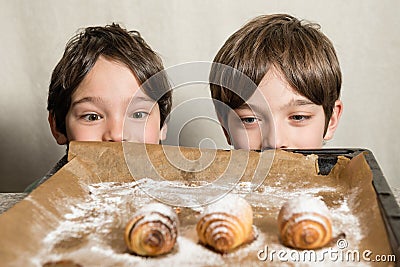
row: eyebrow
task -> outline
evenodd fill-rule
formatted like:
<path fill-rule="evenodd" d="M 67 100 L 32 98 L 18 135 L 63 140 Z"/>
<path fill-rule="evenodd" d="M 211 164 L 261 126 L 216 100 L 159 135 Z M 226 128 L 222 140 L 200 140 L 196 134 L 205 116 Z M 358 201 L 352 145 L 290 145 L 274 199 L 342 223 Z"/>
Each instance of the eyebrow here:
<path fill-rule="evenodd" d="M 71 107 L 73 107 L 79 104 L 86 103 L 98 103 L 102 104 L 105 102 L 103 98 L 99 97 L 84 97 L 80 99 L 75 101 L 71 104 Z M 138 96 L 140 97 L 133 97 L 135 98 L 124 100 L 127 102 L 132 104 L 133 101 L 133 103 L 138 102 L 149 102 L 153 103 L 156 102 L 156 101 L 148 97 L 142 96 Z"/>
<path fill-rule="evenodd" d="M 145 96 L 140 96 L 138 97 L 133 97 L 130 102 L 130 104 L 137 102 L 149 102 L 153 103 L 158 102 L 149 97 Z"/>
<path fill-rule="evenodd" d="M 284 109 L 289 107 L 298 106 L 315 105 L 316 105 L 315 103 L 310 100 L 306 99 L 296 99 L 298 100 L 292 99 L 291 101 L 281 107 L 280 109 Z"/>
<path fill-rule="evenodd" d="M 71 107 L 73 107 L 79 104 L 84 103 L 90 103 L 88 102 L 95 103 L 102 103 L 105 101 L 101 98 L 99 97 L 84 97 L 80 99 L 75 101 L 71 104 Z"/>
<path fill-rule="evenodd" d="M 247 103 L 245 103 L 243 104 L 237 108 L 235 108 L 241 110 L 245 110 L 247 109 L 252 111 L 253 112 L 258 113 L 262 113 L 263 109 L 263 108 L 256 105 L 252 105 Z"/>
<path fill-rule="evenodd" d="M 285 104 L 281 107 L 280 108 L 281 110 L 286 108 L 293 107 L 303 106 L 312 105 L 316 105 L 315 103 L 310 100 L 306 99 L 296 99 L 298 100 L 292 99 L 291 101 Z M 249 109 L 256 112 L 262 113 L 261 111 L 263 110 L 262 107 L 258 107 L 257 105 L 253 105 L 246 103 L 245 103 L 235 109 L 246 110 L 244 109 Z"/>

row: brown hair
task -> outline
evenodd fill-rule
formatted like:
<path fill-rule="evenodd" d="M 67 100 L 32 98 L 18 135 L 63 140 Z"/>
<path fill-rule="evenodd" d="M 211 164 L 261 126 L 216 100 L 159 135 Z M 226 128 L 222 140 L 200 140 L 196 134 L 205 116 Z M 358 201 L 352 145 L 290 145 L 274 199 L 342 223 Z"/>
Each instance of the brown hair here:
<path fill-rule="evenodd" d="M 339 99 L 342 79 L 338 60 L 333 46 L 330 40 L 321 32 L 318 24 L 304 22 L 285 14 L 275 14 L 256 17 L 230 36 L 214 58 L 214 62 L 219 64 L 213 65 L 210 74 L 210 88 L 213 99 L 223 102 L 232 109 L 238 108 L 252 95 L 263 78 L 270 68 L 274 67 L 281 72 L 288 83 L 299 93 L 318 105 L 322 105 L 325 113 L 325 133 L 334 107 L 335 100 Z M 225 82 L 235 76 L 231 71 L 223 70 L 226 65 L 245 75 L 256 85 L 238 88 L 237 83 Z M 224 115 L 216 108 L 217 112 L 224 120 Z M 224 86 L 222 84 L 231 84 L 234 89 Z"/>
<path fill-rule="evenodd" d="M 165 74 L 161 58 L 152 50 L 137 31 L 128 31 L 113 23 L 104 27 L 90 27 L 86 28 L 71 38 L 67 44 L 63 55 L 53 71 L 49 88 L 48 101 L 47 109 L 55 118 L 57 130 L 66 135 L 66 130 L 65 119 L 70 107 L 72 94 L 82 81 L 86 75 L 92 68 L 100 56 L 120 62 L 126 65 L 136 76 L 146 94 L 158 103 L 160 110 L 160 128 L 162 127 L 171 109 L 172 101 L 172 97 L 170 85 Z M 149 78 L 157 73 L 156 79 L 150 79 L 150 82 L 145 83 Z"/>

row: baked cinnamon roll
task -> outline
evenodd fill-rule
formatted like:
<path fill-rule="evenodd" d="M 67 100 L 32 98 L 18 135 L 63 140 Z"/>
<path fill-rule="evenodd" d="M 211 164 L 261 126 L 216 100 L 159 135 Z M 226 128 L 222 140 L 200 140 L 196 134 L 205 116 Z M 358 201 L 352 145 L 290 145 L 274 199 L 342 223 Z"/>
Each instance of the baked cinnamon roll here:
<path fill-rule="evenodd" d="M 173 248 L 177 240 L 179 220 L 176 214 L 172 208 L 160 203 L 154 203 L 144 206 L 135 213 L 133 217 L 126 226 L 125 231 L 125 242 L 130 252 L 143 256 L 156 256 L 170 252 Z"/>
<path fill-rule="evenodd" d="M 284 204 L 281 209 L 278 216 L 278 222 L 280 237 L 283 244 L 290 247 L 300 249 L 316 249 L 325 246 L 332 238 L 332 224 L 328 208 L 323 201 L 317 198 L 307 197 L 300 197 L 289 201 Z"/>
<path fill-rule="evenodd" d="M 240 197 L 231 195 L 233 196 L 227 196 L 217 202 L 212 204 L 206 208 L 204 214 L 199 221 L 196 228 L 200 243 L 220 253 L 226 253 L 243 244 L 252 241 L 254 237 L 252 225 L 253 223 L 253 213 L 250 204 L 244 199 Z"/>

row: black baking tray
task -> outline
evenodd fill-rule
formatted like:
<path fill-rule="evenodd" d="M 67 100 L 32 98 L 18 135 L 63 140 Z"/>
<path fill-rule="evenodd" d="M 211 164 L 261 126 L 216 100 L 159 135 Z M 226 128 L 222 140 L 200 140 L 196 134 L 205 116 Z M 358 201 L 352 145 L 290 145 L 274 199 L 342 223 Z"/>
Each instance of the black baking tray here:
<path fill-rule="evenodd" d="M 311 150 L 307 149 L 284 149 L 287 151 L 308 155 L 313 154 L 318 155 L 318 167 L 321 175 L 327 175 L 336 163 L 339 155 L 350 159 L 362 153 L 364 156 L 373 174 L 373 186 L 377 195 L 378 202 L 388 235 L 392 251 L 396 258 L 396 266 L 400 266 L 400 208 L 390 188 L 384 175 L 371 151 L 367 149 L 355 148 L 331 148 L 327 149 L 315 149 Z"/>

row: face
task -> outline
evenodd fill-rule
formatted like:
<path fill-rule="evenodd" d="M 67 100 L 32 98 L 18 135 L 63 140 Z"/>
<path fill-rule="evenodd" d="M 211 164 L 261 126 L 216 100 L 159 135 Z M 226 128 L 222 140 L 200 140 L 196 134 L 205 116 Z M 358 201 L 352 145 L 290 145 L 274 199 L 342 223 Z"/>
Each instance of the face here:
<path fill-rule="evenodd" d="M 332 138 L 338 122 L 342 108 L 342 103 L 338 100 L 335 104 L 335 108 L 326 133 L 324 138 L 325 116 L 322 105 L 316 105 L 305 97 L 298 94 L 283 78 L 279 72 L 272 68 L 266 74 L 255 92 L 245 104 L 231 112 L 228 118 L 228 124 L 231 140 L 231 144 L 237 149 L 249 149 L 262 150 L 272 148 L 299 148 L 297 149 L 321 148 L 324 140 Z"/>
<path fill-rule="evenodd" d="M 161 137 L 165 136 L 164 129 L 160 130 L 160 114 L 158 104 L 144 93 L 141 89 L 135 76 L 130 69 L 121 63 L 100 57 L 73 94 L 71 98 L 71 105 L 66 117 L 66 142 L 60 142 L 55 134 L 58 143 L 65 143 L 69 141 L 127 141 L 158 144 Z"/>

